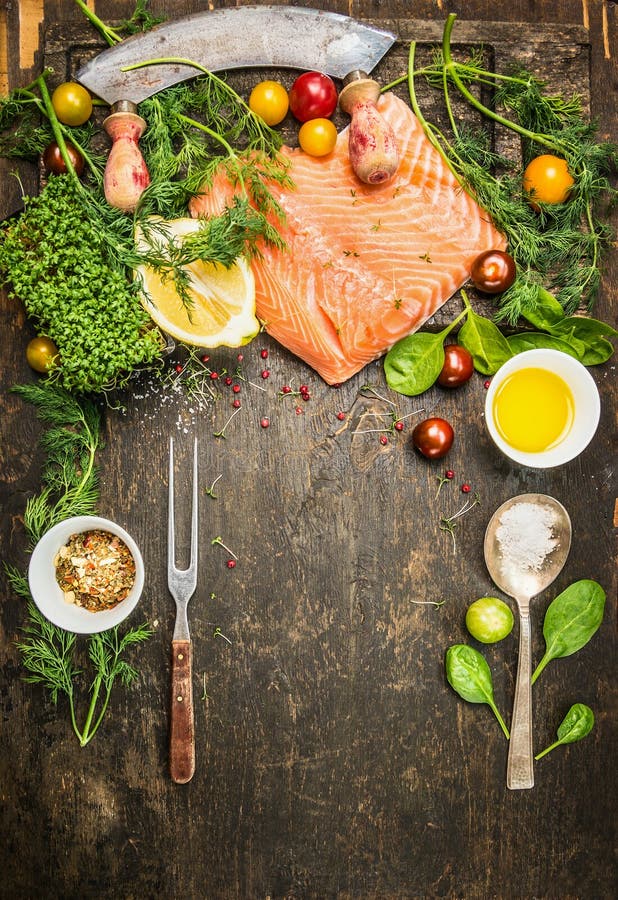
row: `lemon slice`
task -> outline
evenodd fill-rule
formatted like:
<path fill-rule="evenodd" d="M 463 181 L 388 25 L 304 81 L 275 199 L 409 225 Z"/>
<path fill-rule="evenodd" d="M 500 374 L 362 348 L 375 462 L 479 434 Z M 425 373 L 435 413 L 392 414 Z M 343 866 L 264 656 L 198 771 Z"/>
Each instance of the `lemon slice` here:
<path fill-rule="evenodd" d="M 197 347 L 212 348 L 222 345 L 234 347 L 241 346 L 252 340 L 259 331 L 260 326 L 255 314 L 255 283 L 251 268 L 244 259 L 239 258 L 228 268 L 220 264 L 198 260 L 182 268 L 189 276 L 188 292 L 192 302 L 189 306 L 184 303 L 172 278 L 147 265 L 139 266 L 136 274 L 141 280 L 143 305 L 157 325 L 166 333 L 177 340 Z M 184 236 L 199 229 L 200 221 L 189 217 L 162 222 L 165 237 L 180 243 Z M 136 242 L 139 250 L 146 254 L 153 248 L 147 237 L 139 228 L 136 233 Z M 162 254 L 161 239 L 156 233 L 152 239 L 156 244 L 157 255 Z"/>

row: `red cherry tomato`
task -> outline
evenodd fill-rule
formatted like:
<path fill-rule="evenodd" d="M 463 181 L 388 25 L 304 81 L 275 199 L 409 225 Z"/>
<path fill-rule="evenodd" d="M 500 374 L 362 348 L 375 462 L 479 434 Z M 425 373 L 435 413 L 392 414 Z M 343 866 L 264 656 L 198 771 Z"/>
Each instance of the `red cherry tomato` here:
<path fill-rule="evenodd" d="M 417 424 L 412 433 L 412 441 L 415 448 L 424 456 L 429 459 L 439 459 L 445 456 L 452 446 L 454 438 L 454 432 L 452 426 L 444 419 L 437 417 L 431 417 Z"/>
<path fill-rule="evenodd" d="M 438 378 L 438 382 L 442 387 L 453 388 L 460 386 L 467 382 L 472 376 L 474 369 L 473 358 L 469 351 L 462 346 L 455 344 L 448 344 L 444 346 L 445 360 L 442 369 Z"/>
<path fill-rule="evenodd" d="M 335 85 L 330 77 L 321 73 L 312 71 L 304 73 L 295 80 L 289 92 L 289 106 L 292 113 L 299 121 L 304 122 L 316 118 L 329 118 L 335 110 L 338 98 L 338 93 Z"/>
<path fill-rule="evenodd" d="M 516 272 L 516 265 L 514 259 L 506 252 L 499 250 L 489 250 L 476 257 L 471 265 L 471 278 L 477 290 L 490 294 L 503 293 L 515 282 Z"/>
<path fill-rule="evenodd" d="M 43 164 L 47 173 L 54 174 L 63 174 L 67 172 L 67 168 L 58 145 L 56 142 L 51 142 L 44 151 L 42 156 Z M 84 159 L 82 155 L 70 142 L 66 142 L 67 153 L 77 175 L 81 175 L 84 169 Z"/>

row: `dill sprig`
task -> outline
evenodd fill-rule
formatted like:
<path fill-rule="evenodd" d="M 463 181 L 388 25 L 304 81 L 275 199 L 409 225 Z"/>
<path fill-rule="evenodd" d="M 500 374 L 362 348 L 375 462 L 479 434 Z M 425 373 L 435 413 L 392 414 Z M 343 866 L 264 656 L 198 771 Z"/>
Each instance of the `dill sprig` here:
<path fill-rule="evenodd" d="M 48 380 L 14 386 L 12 390 L 35 407 L 39 419 L 49 426 L 41 436 L 40 443 L 46 454 L 41 476 L 43 486 L 41 492 L 27 501 L 24 516 L 24 526 L 32 547 L 50 527 L 71 516 L 93 514 L 98 500 L 98 479 L 95 463 L 95 455 L 101 444 L 100 410 L 94 402 L 83 398 L 79 400 L 68 391 Z"/>
<path fill-rule="evenodd" d="M 427 67 L 414 71 L 415 42 L 411 43 L 407 78 L 411 104 L 427 135 L 460 182 L 490 214 L 497 228 L 503 232 L 518 266 L 518 277 L 514 285 L 500 297 L 498 317 L 514 324 L 527 308 L 540 284 L 552 289 L 568 314 L 585 305 L 591 310 L 599 287 L 602 254 L 611 245 L 612 231 L 602 217 L 607 208 L 618 196 L 609 179 L 618 166 L 618 148 L 613 144 L 596 142 L 597 126 L 585 119 L 580 97 L 548 93 L 545 84 L 523 69 L 499 75 L 484 68 L 482 51 L 474 50 L 464 62 L 452 58 L 451 35 L 456 15 L 447 17 L 442 44 Z M 538 203 L 538 211 L 531 208 L 521 183 L 521 170 L 491 149 L 489 133 L 485 127 L 474 131 L 461 125 L 453 111 L 451 93 L 453 88 L 489 123 L 509 129 L 521 138 L 523 166 L 540 151 L 564 157 L 576 182 L 567 203 L 553 205 Z M 430 85 L 443 91 L 451 137 L 424 118 L 417 97 L 415 79 L 423 75 Z M 473 85 L 489 88 L 494 94 L 494 107 L 485 106 L 472 92 Z"/>
<path fill-rule="evenodd" d="M 28 605 L 28 620 L 23 629 L 23 638 L 16 643 L 27 673 L 24 679 L 27 683 L 43 685 L 49 692 L 53 703 L 57 704 L 60 695 L 65 695 L 68 700 L 72 727 L 81 747 L 86 746 L 96 734 L 106 713 L 115 681 L 119 679 L 126 688 L 138 678 L 138 672 L 122 658 L 123 653 L 132 645 L 146 641 L 153 631 L 145 624 L 130 629 L 121 636 L 118 625 L 112 629 L 92 635 L 88 640 L 87 653 L 95 674 L 89 686 L 89 702 L 83 726 L 78 725 L 75 681 L 85 672 L 76 665 L 76 635 L 55 626 L 42 615 L 30 599 Z M 14 569 L 8 572 L 11 585 L 19 594 L 27 593 L 27 579 Z"/>
<path fill-rule="evenodd" d="M 165 17 L 155 17 L 148 8 L 150 0 L 137 0 L 133 13 L 119 24 L 116 28 L 112 28 L 102 21 L 87 5 L 83 0 L 73 0 L 78 7 L 111 47 L 122 40 L 124 36 L 146 31 L 163 21 Z"/>
<path fill-rule="evenodd" d="M 39 418 L 49 426 L 40 440 L 46 454 L 42 475 L 42 491 L 26 503 L 24 526 L 32 547 L 48 529 L 60 521 L 73 516 L 94 513 L 98 496 L 98 479 L 95 463 L 95 453 L 101 445 L 100 413 L 98 407 L 90 400 L 77 399 L 69 392 L 49 381 L 15 386 L 12 390 L 35 407 Z M 121 657 L 131 645 L 145 641 L 152 632 L 146 624 L 130 629 L 122 637 L 118 627 L 90 636 L 87 651 L 94 675 L 89 688 L 89 703 L 83 726 L 78 726 L 75 682 L 82 673 L 75 660 L 76 635 L 58 627 L 44 617 L 33 602 L 26 574 L 7 564 L 5 569 L 9 583 L 14 592 L 26 601 L 28 617 L 23 629 L 23 638 L 16 643 L 27 673 L 25 682 L 41 684 L 48 690 L 55 705 L 62 694 L 68 698 L 72 727 L 82 747 L 92 740 L 102 721 L 108 706 L 113 686 L 117 678 L 127 687 L 137 678 L 137 671 Z"/>

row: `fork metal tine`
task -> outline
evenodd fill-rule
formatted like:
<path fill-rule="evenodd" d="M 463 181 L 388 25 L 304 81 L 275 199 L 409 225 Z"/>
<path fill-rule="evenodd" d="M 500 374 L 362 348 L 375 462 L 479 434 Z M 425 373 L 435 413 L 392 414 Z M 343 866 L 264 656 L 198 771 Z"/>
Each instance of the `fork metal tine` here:
<path fill-rule="evenodd" d="M 172 644 L 170 737 L 170 772 L 173 782 L 186 783 L 193 777 L 195 766 L 195 741 L 192 684 L 192 649 L 187 616 L 187 605 L 196 588 L 198 563 L 198 535 L 197 438 L 194 442 L 190 562 L 188 568 L 181 570 L 176 567 L 175 519 L 174 510 L 174 451 L 173 438 L 170 439 L 169 474 L 168 544 L 168 586 L 176 604 L 176 616 Z"/>
<path fill-rule="evenodd" d="M 175 634 L 179 628 L 182 635 L 188 637 L 188 625 L 186 621 L 186 606 L 197 586 L 198 554 L 198 483 L 197 438 L 194 443 L 192 501 L 190 562 L 186 569 L 179 569 L 176 565 L 175 518 L 174 510 L 175 504 L 174 451 L 173 437 L 170 441 L 169 472 L 168 544 L 168 587 L 177 604 L 177 620 Z"/>

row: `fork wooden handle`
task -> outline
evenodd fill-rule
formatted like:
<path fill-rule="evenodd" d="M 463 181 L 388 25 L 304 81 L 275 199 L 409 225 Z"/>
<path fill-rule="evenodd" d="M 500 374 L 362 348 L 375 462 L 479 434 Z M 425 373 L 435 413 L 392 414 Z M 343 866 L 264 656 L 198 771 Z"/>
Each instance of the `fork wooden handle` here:
<path fill-rule="evenodd" d="M 180 784 L 189 782 L 195 771 L 195 751 L 194 718 L 192 688 L 192 655 L 191 642 L 187 640 L 173 640 L 172 646 L 170 738 L 170 773 L 173 781 Z"/>

